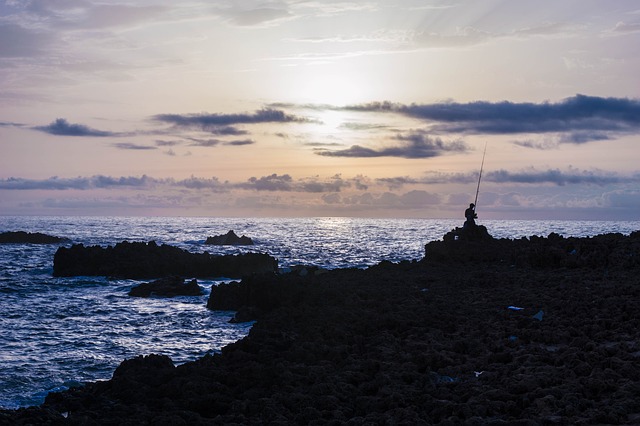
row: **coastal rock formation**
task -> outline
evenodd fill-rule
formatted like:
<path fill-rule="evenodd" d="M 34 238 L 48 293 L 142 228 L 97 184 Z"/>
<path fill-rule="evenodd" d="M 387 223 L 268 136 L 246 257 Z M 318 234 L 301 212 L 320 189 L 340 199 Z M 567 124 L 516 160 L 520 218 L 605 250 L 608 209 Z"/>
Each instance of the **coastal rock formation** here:
<path fill-rule="evenodd" d="M 206 307 L 213 310 L 229 310 L 240 311 L 233 322 L 249 321 L 257 319 L 265 312 L 272 311 L 283 305 L 299 302 L 305 297 L 309 296 L 308 288 L 310 281 L 298 275 L 292 274 L 279 275 L 269 274 L 255 275 L 251 277 L 246 277 L 240 282 L 234 281 L 213 286 Z"/>
<path fill-rule="evenodd" d="M 489 233 L 486 227 L 482 225 L 472 225 L 470 226 L 465 226 L 461 228 L 457 227 L 445 235 L 443 238 L 444 241 L 452 241 L 456 240 L 469 241 L 490 241 L 494 239 Z"/>
<path fill-rule="evenodd" d="M 236 278 L 255 273 L 276 272 L 278 265 L 276 259 L 266 254 L 250 253 L 234 255 L 212 255 L 208 253 L 193 253 L 168 245 L 158 245 L 152 241 L 148 243 L 123 241 L 112 247 L 74 245 L 69 248 L 63 247 L 59 248 L 54 256 L 53 276 L 99 275 L 138 279 L 163 277 L 173 275 L 196 277 L 225 277 Z"/>
<path fill-rule="evenodd" d="M 6 232 L 0 233 L 0 243 L 15 244 L 20 244 L 24 243 L 31 244 L 52 244 L 63 243 L 69 241 L 67 238 L 58 237 L 37 232 L 35 233 L 30 233 L 22 231 L 16 231 L 14 232 Z"/>
<path fill-rule="evenodd" d="M 232 229 L 227 234 L 210 237 L 206 238 L 205 244 L 210 245 L 253 245 L 252 239 L 243 235 L 239 238 Z"/>
<path fill-rule="evenodd" d="M 525 237 L 517 240 L 486 238 L 479 240 L 461 238 L 455 239 L 455 230 L 445 236 L 442 241 L 434 241 L 425 245 L 425 257 L 427 261 L 463 264 L 473 262 L 500 262 L 515 266 L 549 268 L 577 268 L 581 267 L 602 268 L 634 268 L 640 266 L 640 257 L 637 253 L 640 248 L 640 231 L 636 231 L 627 237 L 620 234 L 610 234 L 581 238 L 572 237 L 566 238 L 553 232 L 546 238 L 537 236 Z"/>
<path fill-rule="evenodd" d="M 187 296 L 198 296 L 203 294 L 202 290 L 198 284 L 196 279 L 193 279 L 187 283 L 186 283 L 184 278 L 177 276 L 169 276 L 147 283 L 143 283 L 133 287 L 127 295 L 135 297 L 146 297 L 157 296 L 164 297 Z"/>
<path fill-rule="evenodd" d="M 577 424 L 640 424 L 640 374 L 637 306 L 640 302 L 640 232 L 628 236 L 613 234 L 590 238 L 532 237 L 520 240 L 496 240 L 485 246 L 468 241 L 465 248 L 460 241 L 428 243 L 424 260 L 398 263 L 384 262 L 364 270 L 344 269 L 303 277 L 293 274 L 259 274 L 211 292 L 210 307 L 228 309 L 244 306 L 262 310 L 248 337 L 223 348 L 222 352 L 177 366 L 165 356 L 145 356 L 123 362 L 111 379 L 49 395 L 43 407 L 0 412 L 0 424 L 178 424 L 201 425 L 248 424 L 486 424 L 490 425 Z M 484 247 L 489 254 L 472 256 Z"/>

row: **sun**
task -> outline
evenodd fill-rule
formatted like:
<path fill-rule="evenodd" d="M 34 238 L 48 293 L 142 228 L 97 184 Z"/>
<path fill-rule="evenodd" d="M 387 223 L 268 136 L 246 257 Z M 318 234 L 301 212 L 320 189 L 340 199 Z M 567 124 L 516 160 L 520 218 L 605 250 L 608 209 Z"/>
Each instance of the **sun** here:
<path fill-rule="evenodd" d="M 367 98 L 366 81 L 366 77 L 358 76 L 343 69 L 339 70 L 332 69 L 331 71 L 323 72 L 322 67 L 317 67 L 313 72 L 302 72 L 298 78 L 295 85 L 295 95 L 300 102 L 316 104 L 325 104 L 335 106 L 342 106 L 362 102 Z"/>

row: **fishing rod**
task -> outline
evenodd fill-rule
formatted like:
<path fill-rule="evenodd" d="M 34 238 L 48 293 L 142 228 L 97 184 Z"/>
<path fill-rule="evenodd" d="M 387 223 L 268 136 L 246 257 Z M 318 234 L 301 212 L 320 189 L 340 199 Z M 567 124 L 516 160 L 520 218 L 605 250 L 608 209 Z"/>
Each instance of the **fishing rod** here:
<path fill-rule="evenodd" d="M 478 182 L 477 187 L 474 204 L 474 211 L 478 210 L 477 209 L 477 202 L 479 191 L 481 178 L 482 176 L 484 162 L 486 153 L 487 143 L 488 142 L 485 142 L 485 146 L 480 170 Z"/>

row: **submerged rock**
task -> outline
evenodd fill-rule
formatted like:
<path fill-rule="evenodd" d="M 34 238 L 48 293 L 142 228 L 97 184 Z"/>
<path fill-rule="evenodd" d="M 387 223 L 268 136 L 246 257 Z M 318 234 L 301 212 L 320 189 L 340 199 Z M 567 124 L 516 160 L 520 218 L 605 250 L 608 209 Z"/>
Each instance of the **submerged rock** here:
<path fill-rule="evenodd" d="M 251 238 L 244 236 L 238 237 L 232 229 L 227 234 L 210 237 L 206 238 L 205 244 L 210 245 L 252 245 L 254 244 Z"/>
<path fill-rule="evenodd" d="M 0 243 L 11 244 L 20 244 L 24 243 L 31 244 L 55 244 L 70 241 L 66 238 L 58 237 L 36 232 L 37 233 L 30 233 L 22 231 L 17 231 L 13 232 L 6 232 L 0 233 Z"/>
<path fill-rule="evenodd" d="M 198 284 L 196 278 L 188 282 L 185 282 L 184 278 L 177 276 L 168 276 L 148 283 L 144 283 L 134 287 L 129 291 L 128 295 L 135 297 L 144 297 L 159 296 L 164 297 L 187 296 L 198 296 L 203 294 L 202 290 Z"/>
<path fill-rule="evenodd" d="M 277 272 L 278 264 L 276 259 L 266 254 L 252 253 L 233 255 L 214 255 L 207 253 L 193 253 L 168 245 L 158 245 L 152 241 L 148 243 L 123 241 L 112 247 L 74 245 L 69 248 L 63 247 L 59 248 L 54 256 L 53 276 L 94 276 L 98 275 L 137 279 L 142 278 L 155 278 L 173 275 L 196 277 L 223 277 L 237 278 L 255 273 Z"/>

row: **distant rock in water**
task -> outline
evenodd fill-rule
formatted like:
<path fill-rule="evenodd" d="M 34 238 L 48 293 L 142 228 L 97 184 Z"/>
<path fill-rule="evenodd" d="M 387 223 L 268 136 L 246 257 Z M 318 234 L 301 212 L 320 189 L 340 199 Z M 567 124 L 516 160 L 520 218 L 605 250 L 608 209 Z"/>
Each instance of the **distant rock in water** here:
<path fill-rule="evenodd" d="M 0 243 L 13 244 L 20 244 L 24 243 L 33 244 L 52 244 L 61 243 L 69 241 L 67 238 L 52 236 L 41 233 L 30 233 L 22 231 L 18 231 L 14 232 L 6 232 L 0 233 Z"/>
<path fill-rule="evenodd" d="M 238 237 L 232 229 L 227 234 L 210 237 L 206 238 L 205 244 L 210 245 L 252 245 L 254 244 L 251 238 L 244 236 Z"/>
<path fill-rule="evenodd" d="M 169 276 L 148 283 L 144 283 L 134 287 L 129 291 L 128 295 L 135 297 L 146 297 L 157 296 L 164 297 L 187 296 L 198 296 L 203 294 L 202 290 L 198 284 L 196 278 L 188 282 L 185 282 L 184 278 L 177 276 Z"/>
<path fill-rule="evenodd" d="M 207 253 L 193 253 L 168 245 L 158 245 L 152 241 L 148 243 L 123 241 L 113 247 L 85 246 L 81 244 L 72 245 L 70 248 L 60 247 L 54 255 L 53 276 L 109 276 L 138 279 L 164 277 L 173 275 L 195 277 L 221 277 L 238 278 L 255 273 L 269 272 L 274 273 L 278 271 L 278 263 L 276 259 L 266 254 L 250 253 L 235 255 L 214 255 Z"/>

